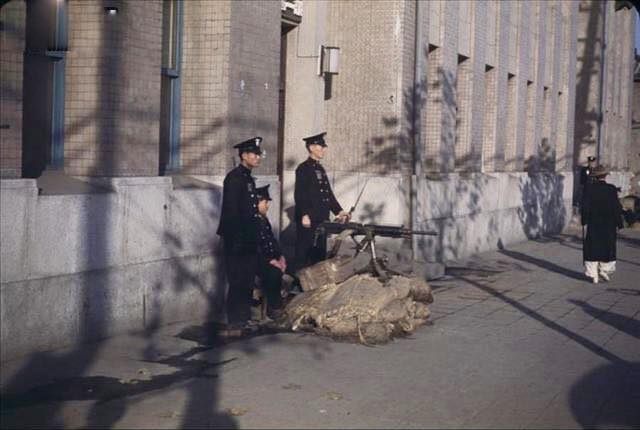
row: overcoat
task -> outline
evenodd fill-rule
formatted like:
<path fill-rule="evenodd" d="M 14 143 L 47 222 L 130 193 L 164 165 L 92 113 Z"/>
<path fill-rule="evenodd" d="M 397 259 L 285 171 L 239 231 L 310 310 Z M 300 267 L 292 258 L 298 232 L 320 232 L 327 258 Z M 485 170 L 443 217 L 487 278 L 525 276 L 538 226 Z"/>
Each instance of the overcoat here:
<path fill-rule="evenodd" d="M 254 179 L 251 175 L 251 170 L 240 164 L 228 173 L 223 182 L 223 199 L 219 226 L 216 233 L 224 238 L 225 253 L 238 255 L 245 254 L 258 254 L 258 198 Z"/>
<path fill-rule="evenodd" d="M 329 219 L 330 211 L 337 215 L 343 210 L 334 195 L 325 170 L 319 161 L 309 158 L 297 167 L 296 172 L 296 178 L 294 194 L 295 204 L 295 215 L 297 224 L 301 222 L 303 215 L 309 215 L 311 220 L 312 228 L 320 223 Z"/>
<path fill-rule="evenodd" d="M 244 323 L 250 318 L 250 308 L 253 287 L 258 266 L 258 201 L 254 179 L 251 175 L 251 170 L 240 164 L 226 175 L 223 184 L 223 198 L 219 226 L 217 232 L 223 238 L 225 262 L 225 269 L 229 286 L 227 301 L 227 315 L 229 323 Z"/>
<path fill-rule="evenodd" d="M 616 244 L 617 228 L 623 228 L 622 213 L 622 208 L 618 198 L 615 186 L 608 184 L 603 180 L 597 180 L 589 186 L 589 191 L 583 195 L 583 199 L 581 207 L 581 219 L 582 225 L 586 225 L 586 236 L 583 246 L 583 256 L 585 261 L 591 261 L 608 262 L 616 260 Z"/>
<path fill-rule="evenodd" d="M 337 215 L 343 210 L 333 192 L 324 168 L 319 161 L 309 158 L 296 168 L 296 179 L 294 192 L 296 232 L 296 258 L 299 268 L 323 260 L 326 246 L 325 239 L 321 238 L 314 245 L 314 238 L 316 227 L 324 221 L 329 220 L 330 211 Z M 309 215 L 312 227 L 307 228 L 302 225 L 302 219 L 303 215 Z"/>

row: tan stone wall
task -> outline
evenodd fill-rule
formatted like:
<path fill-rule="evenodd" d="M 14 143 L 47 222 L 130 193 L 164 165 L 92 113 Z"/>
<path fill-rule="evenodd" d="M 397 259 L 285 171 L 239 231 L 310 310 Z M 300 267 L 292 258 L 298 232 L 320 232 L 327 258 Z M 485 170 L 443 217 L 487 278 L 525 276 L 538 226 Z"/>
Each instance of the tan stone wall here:
<path fill-rule="evenodd" d="M 236 143 L 258 135 L 263 137 L 267 154 L 257 174 L 275 174 L 277 158 L 277 141 L 280 29 L 280 3 L 274 0 L 266 1 L 220 1 L 196 0 L 184 3 L 184 37 L 183 41 L 181 129 L 181 161 L 183 174 L 224 175 L 237 161 L 237 152 L 231 147 Z"/>
<path fill-rule="evenodd" d="M 245 140 L 257 135 L 263 137 L 263 144 L 267 154 L 256 172 L 261 175 L 276 175 L 277 153 L 277 139 L 280 59 L 281 13 L 279 0 L 236 0 L 231 3 L 231 36 L 229 72 L 229 132 L 230 140 L 226 146 L 227 161 L 237 156 L 237 151 L 231 148 L 232 144 Z"/>
<path fill-rule="evenodd" d="M 330 2 L 325 13 L 306 14 L 298 33 L 303 34 L 309 27 L 316 26 L 316 44 L 334 44 L 341 47 L 341 73 L 331 79 L 331 97 L 309 94 L 316 104 L 325 106 L 325 116 L 320 115 L 307 134 L 326 128 L 330 136 L 339 136 L 340 158 L 328 157 L 327 166 L 338 171 L 383 172 L 407 172 L 413 170 L 410 125 L 414 109 L 419 115 L 419 138 L 424 170 L 433 172 L 460 171 L 516 171 L 536 169 L 570 169 L 572 154 L 574 79 L 569 71 L 575 69 L 572 52 L 575 48 L 577 4 L 573 2 L 462 1 L 458 2 L 431 1 L 421 4 L 427 11 L 422 19 L 424 37 L 420 44 L 425 63 L 422 75 L 411 80 L 413 65 L 406 57 L 413 54 L 415 23 L 414 2 L 403 1 L 357 2 Z M 299 73 L 300 56 L 289 57 L 291 74 Z M 414 86 L 425 88 L 415 107 L 412 94 Z M 305 103 L 295 100 L 288 102 L 292 111 Z M 305 153 L 295 149 L 295 162 Z M 313 1 L 314 13 L 319 7 Z"/>
<path fill-rule="evenodd" d="M 0 32 L 0 74 L 2 82 L 0 89 L 0 147 L 0 178 L 16 178 L 21 176 L 22 106 L 23 56 L 25 44 L 25 17 L 26 7 L 24 2 L 20 0 L 12 0 L 0 8 L 0 20 L 3 26 Z"/>
<path fill-rule="evenodd" d="M 303 23 L 289 34 L 284 166 L 290 171 L 307 155 L 300 138 L 326 129 L 331 150 L 325 164 L 332 171 L 407 174 L 415 172 L 414 157 L 419 156 L 418 170 L 430 172 L 516 171 L 541 169 L 570 170 L 574 157 L 579 162 L 595 147 L 599 75 L 598 52 L 603 20 L 597 2 L 531 1 L 434 1 L 421 3 L 421 37 L 416 65 L 415 44 L 416 2 L 407 0 L 305 2 Z M 108 16 L 98 2 L 77 0 L 69 3 L 69 51 L 66 58 L 65 169 L 72 175 L 156 175 L 158 168 L 162 2 L 121 1 L 118 16 Z M 182 82 L 181 160 L 184 173 L 224 175 L 234 161 L 233 143 L 255 135 L 263 135 L 269 153 L 260 173 L 276 174 L 277 113 L 280 36 L 280 5 L 278 1 L 185 1 Z M 603 144 L 604 160 L 616 168 L 626 167 L 626 152 L 614 151 L 629 142 L 630 104 L 628 80 L 633 22 L 631 10 L 614 11 L 612 2 L 607 13 L 608 39 Z M 328 80 L 316 74 L 319 44 L 340 46 L 341 72 Z M 20 161 L 16 144 L 3 144 L 3 175 L 16 174 Z M 24 3 L 12 1 L 2 9 L 4 15 L 19 4 L 24 9 Z M 3 133 L 3 143 L 11 140 L 15 127 Z M 589 35 L 589 44 L 575 42 Z M 580 121 L 573 125 L 574 108 Z M 3 54 L 3 68 L 11 64 Z M 412 131 L 414 119 L 420 133 Z M 420 140 L 414 149 L 413 136 Z"/>
<path fill-rule="evenodd" d="M 106 14 L 101 2 L 77 0 L 68 3 L 69 49 L 66 60 L 65 117 L 65 170 L 67 174 L 83 176 L 152 176 L 158 174 L 161 48 L 162 3 L 158 0 L 139 2 L 118 2 L 119 12 L 113 16 Z"/>
<path fill-rule="evenodd" d="M 298 138 L 326 129 L 333 152 L 340 151 L 340 157 L 327 157 L 326 166 L 337 171 L 366 172 L 409 172 L 414 171 L 411 124 L 414 113 L 418 116 L 421 168 L 432 172 L 465 171 L 515 171 L 543 169 L 570 170 L 573 153 L 573 107 L 576 82 L 569 71 L 576 69 L 573 53 L 575 47 L 577 6 L 575 2 L 462 1 L 456 2 L 431 1 L 421 4 L 426 11 L 421 18 L 424 36 L 420 43 L 421 76 L 413 77 L 415 33 L 415 1 L 377 1 L 327 2 L 325 11 L 315 2 L 309 2 L 300 28 L 291 34 L 290 43 L 305 47 L 305 55 L 289 55 L 288 70 L 297 83 L 307 78 L 311 87 L 325 89 L 325 95 L 314 89 L 304 100 L 287 99 L 287 111 L 312 113 L 312 106 L 324 106 L 324 114 L 314 114 L 315 120 L 296 129 L 288 124 L 285 158 L 291 155 L 291 166 L 305 157 Z M 315 50 L 319 44 L 339 45 L 341 54 L 340 74 L 332 77 L 330 84 L 313 76 Z M 310 39 L 309 33 L 313 34 L 315 44 L 299 44 Z M 414 103 L 413 92 L 416 87 L 422 91 Z M 302 90 L 291 88 L 291 92 L 302 94 Z"/>
<path fill-rule="evenodd" d="M 627 150 L 630 140 L 631 101 L 628 96 L 632 93 L 632 73 L 634 22 L 634 11 L 629 9 L 614 10 L 614 4 L 610 2 L 607 11 L 607 43 L 605 81 L 604 122 L 604 132 L 600 150 L 602 162 L 615 170 L 627 169 Z"/>
<path fill-rule="evenodd" d="M 574 160 L 576 165 L 584 164 L 588 155 L 599 155 L 601 163 L 606 164 L 614 170 L 624 170 L 628 168 L 628 149 L 631 138 L 631 103 L 633 59 L 633 39 L 635 32 L 635 10 L 625 8 L 615 11 L 613 2 L 606 2 L 606 17 L 602 2 L 586 0 L 579 3 L 579 24 L 577 48 L 576 90 L 575 119 L 575 141 L 576 155 Z M 604 53 L 604 65 L 600 62 L 603 36 L 606 40 L 606 49 Z M 598 133 L 600 133 L 600 148 L 598 148 Z M 599 128 L 600 117 L 603 122 Z M 606 28 L 603 35 L 603 24 Z"/>
<path fill-rule="evenodd" d="M 196 0 L 184 2 L 184 23 L 182 69 L 181 122 L 181 162 L 183 172 L 189 174 L 223 174 L 230 163 L 230 154 L 227 149 L 229 142 L 228 126 L 229 106 L 229 71 L 231 8 L 229 1 L 217 1 Z"/>
<path fill-rule="evenodd" d="M 632 122 L 631 141 L 628 152 L 629 162 L 629 168 L 632 173 L 639 174 L 640 172 L 640 80 L 636 79 L 634 83 L 633 90 Z"/>
<path fill-rule="evenodd" d="M 326 110 L 326 128 L 329 145 L 333 145 L 333 155 L 327 161 L 328 168 L 343 171 L 381 173 L 392 173 L 412 170 L 411 159 L 405 153 L 411 154 L 411 143 L 402 137 L 401 126 L 405 117 L 411 116 L 412 85 L 403 85 L 403 50 L 413 48 L 413 41 L 403 38 L 408 17 L 404 13 L 405 1 L 351 1 L 347 2 L 329 2 L 327 13 L 327 32 L 324 44 L 340 47 L 341 56 L 340 73 L 332 77 L 330 92 L 326 90 L 323 102 Z"/>

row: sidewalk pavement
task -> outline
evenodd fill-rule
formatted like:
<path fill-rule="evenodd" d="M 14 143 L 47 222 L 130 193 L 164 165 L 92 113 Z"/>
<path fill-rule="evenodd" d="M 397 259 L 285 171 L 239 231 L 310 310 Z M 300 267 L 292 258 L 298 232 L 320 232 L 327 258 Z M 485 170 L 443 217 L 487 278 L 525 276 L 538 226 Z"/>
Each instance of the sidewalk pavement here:
<path fill-rule="evenodd" d="M 447 277 L 431 283 L 435 293 L 432 322 L 409 337 L 376 347 L 339 343 L 309 334 L 293 333 L 270 334 L 224 344 L 208 342 L 206 325 L 175 324 L 148 332 L 115 337 L 87 346 L 43 353 L 1 364 L 2 428 L 50 427 L 176 428 L 183 427 L 290 428 L 640 428 L 640 231 L 623 231 L 618 239 L 618 269 L 609 283 L 593 285 L 582 276 L 580 232 L 575 231 L 485 253 L 447 268 Z"/>

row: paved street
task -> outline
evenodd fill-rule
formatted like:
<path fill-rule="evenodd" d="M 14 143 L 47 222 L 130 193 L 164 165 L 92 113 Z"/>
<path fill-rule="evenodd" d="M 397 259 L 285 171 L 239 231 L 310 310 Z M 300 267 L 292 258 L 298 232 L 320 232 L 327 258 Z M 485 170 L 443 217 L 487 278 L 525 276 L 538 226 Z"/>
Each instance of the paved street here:
<path fill-rule="evenodd" d="M 91 346 L 37 354 L 2 365 L 2 428 L 34 426 L 84 428 L 92 426 L 122 428 L 232 427 L 245 428 L 568 428 L 640 428 L 640 231 L 623 231 L 618 242 L 618 269 L 611 282 L 595 285 L 586 281 L 581 272 L 581 244 L 576 232 L 515 245 L 449 266 L 445 278 L 431 283 L 436 293 L 431 325 L 423 327 L 411 336 L 377 347 L 340 343 L 308 334 L 293 333 L 265 335 L 223 345 L 206 342 L 206 327 L 181 324 L 110 339 Z"/>

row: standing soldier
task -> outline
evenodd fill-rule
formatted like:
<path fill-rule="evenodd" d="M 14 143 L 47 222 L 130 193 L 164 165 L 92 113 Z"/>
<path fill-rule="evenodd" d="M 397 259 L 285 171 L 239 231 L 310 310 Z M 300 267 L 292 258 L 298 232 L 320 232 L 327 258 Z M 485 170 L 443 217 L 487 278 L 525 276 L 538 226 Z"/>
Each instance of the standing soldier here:
<path fill-rule="evenodd" d="M 243 327 L 248 321 L 250 317 L 251 296 L 254 286 L 258 260 L 258 199 L 254 179 L 251 175 L 252 169 L 260 165 L 262 153 L 260 146 L 262 138 L 256 137 L 234 145 L 239 152 L 240 164 L 227 174 L 223 183 L 223 200 L 219 226 L 217 232 L 223 239 L 226 273 L 229 286 L 227 302 L 227 314 L 229 325 L 233 327 Z"/>
<path fill-rule="evenodd" d="M 596 181 L 595 177 L 592 176 L 591 173 L 596 165 L 596 157 L 592 156 L 587 156 L 587 165 L 581 167 L 580 171 L 579 182 L 579 190 L 578 203 L 583 201 L 590 185 Z"/>
<path fill-rule="evenodd" d="M 326 252 L 326 241 L 322 237 L 314 243 L 314 235 L 317 226 L 324 221 L 329 220 L 330 211 L 337 215 L 340 222 L 348 222 L 349 216 L 341 207 L 334 195 L 324 168 L 320 163 L 320 159 L 324 158 L 327 146 L 324 138 L 325 132 L 303 139 L 310 156 L 296 168 L 296 178 L 294 195 L 295 203 L 296 238 L 296 266 L 297 270 L 313 264 L 324 259 Z"/>
<path fill-rule="evenodd" d="M 608 173 L 605 167 L 597 166 L 591 171 L 591 175 L 595 180 L 589 187 L 588 192 L 584 193 L 581 210 L 581 219 L 582 225 L 587 227 L 587 233 L 583 245 L 583 256 L 586 275 L 592 279 L 593 283 L 598 283 L 600 277 L 608 282 L 610 276 L 615 270 L 617 228 L 623 228 L 621 205 L 617 196 L 616 187 L 605 182 L 605 178 Z"/>

